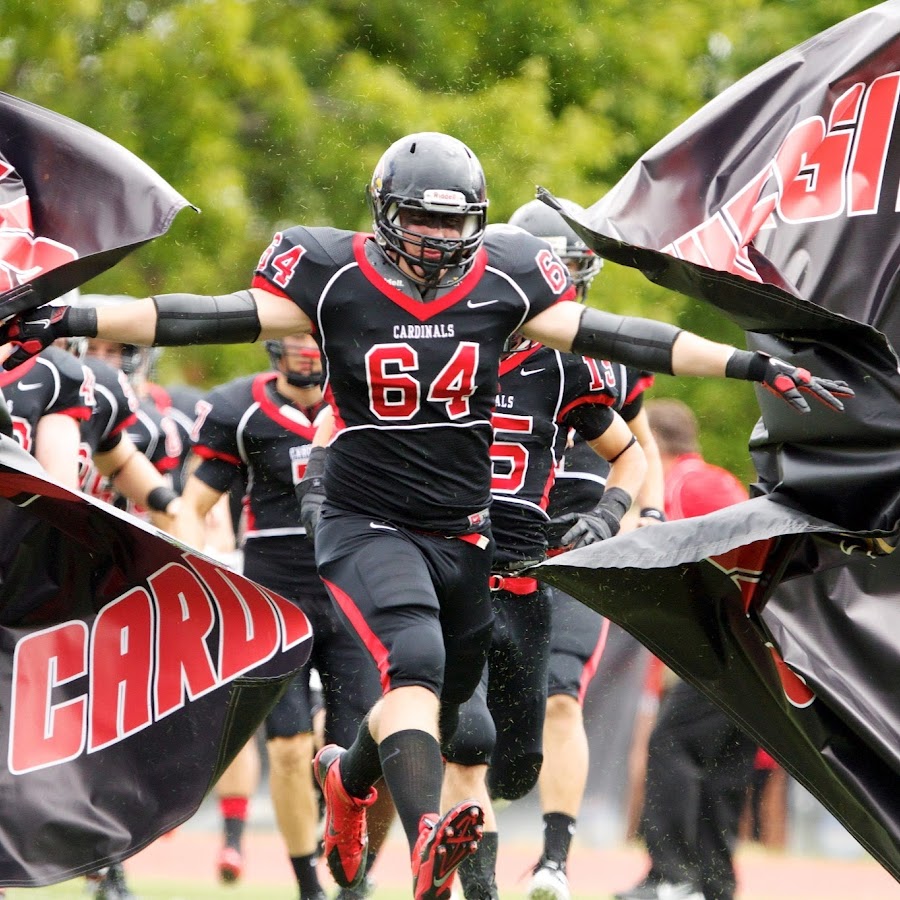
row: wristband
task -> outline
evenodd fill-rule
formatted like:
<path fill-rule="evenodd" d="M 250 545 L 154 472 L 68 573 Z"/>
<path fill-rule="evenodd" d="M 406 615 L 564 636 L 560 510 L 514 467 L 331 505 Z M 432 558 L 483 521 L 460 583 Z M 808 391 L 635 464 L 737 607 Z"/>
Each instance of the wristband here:
<path fill-rule="evenodd" d="M 164 513 L 171 502 L 179 497 L 179 493 L 172 488 L 167 486 L 158 486 L 149 492 L 146 502 L 148 508 L 157 512 Z"/>
<path fill-rule="evenodd" d="M 664 513 L 660 509 L 652 507 L 645 507 L 640 510 L 639 517 L 642 518 L 648 518 L 663 522 L 667 521 Z"/>
<path fill-rule="evenodd" d="M 612 487 L 605 490 L 594 512 L 606 520 L 614 529 L 613 534 L 618 532 L 621 520 L 631 507 L 632 499 L 628 492 L 618 487 Z"/>
<path fill-rule="evenodd" d="M 616 315 L 593 308 L 584 308 L 571 349 L 573 353 L 597 359 L 604 359 L 641 369 L 673 375 L 672 358 L 673 346 L 682 329 L 656 320 Z"/>
<path fill-rule="evenodd" d="M 764 382 L 769 369 L 769 356 L 760 352 L 735 349 L 726 363 L 725 376 L 729 378 L 759 382 Z"/>
<path fill-rule="evenodd" d="M 311 477 L 304 477 L 300 482 L 295 485 L 295 495 L 300 502 L 310 493 L 315 493 L 324 495 L 324 478 L 320 476 L 315 476 Z"/>

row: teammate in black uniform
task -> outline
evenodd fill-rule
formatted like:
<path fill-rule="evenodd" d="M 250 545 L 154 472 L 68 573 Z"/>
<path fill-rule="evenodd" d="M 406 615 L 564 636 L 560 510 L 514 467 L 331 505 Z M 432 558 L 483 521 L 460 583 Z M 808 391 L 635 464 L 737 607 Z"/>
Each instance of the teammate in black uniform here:
<path fill-rule="evenodd" d="M 23 448 L 34 456 L 50 476 L 71 489 L 78 490 L 80 425 L 90 418 L 95 402 L 91 379 L 75 358 L 59 347 L 49 347 L 18 369 L 0 373 L 0 383 L 11 419 L 13 435 Z M 0 357 L 14 348 L 0 346 Z"/>
<path fill-rule="evenodd" d="M 275 370 L 237 379 L 215 389 L 198 406 L 193 452 L 202 460 L 187 479 L 175 536 L 202 548 L 205 517 L 241 474 L 247 482 L 243 574 L 290 599 L 303 609 L 313 625 L 315 640 L 311 660 L 267 718 L 265 725 L 270 766 L 270 790 L 279 826 L 297 877 L 302 900 L 325 898 L 316 875 L 318 799 L 312 780 L 313 726 L 308 669 L 315 666 L 322 680 L 326 713 L 325 730 L 328 740 L 351 743 L 365 714 L 381 693 L 378 674 L 368 655 L 338 619 L 316 571 L 313 549 L 299 523 L 295 488 L 306 468 L 313 436 L 327 409 L 321 390 L 322 373 L 319 349 L 308 335 L 267 342 Z"/>
<path fill-rule="evenodd" d="M 488 795 L 511 800 L 523 796 L 536 784 L 542 761 L 542 734 L 546 702 L 551 613 L 549 593 L 522 569 L 539 562 L 547 553 L 548 497 L 558 462 L 565 449 L 569 428 L 575 428 L 593 452 L 612 462 L 610 489 L 602 514 L 606 516 L 607 536 L 614 534 L 644 479 L 645 467 L 643 451 L 620 416 L 612 408 L 618 397 L 612 365 L 563 353 L 518 338 L 517 345 L 502 361 L 493 423 L 494 429 L 491 523 L 496 545 L 491 584 L 495 617 L 488 665 L 477 692 L 462 708 L 459 726 L 446 746 L 445 805 L 468 795 L 476 796 L 486 812 L 484 836 L 477 853 L 464 861 L 459 869 L 466 900 L 486 900 L 497 895 L 495 880 L 497 830 Z"/>
<path fill-rule="evenodd" d="M 800 410 L 809 409 L 801 390 L 838 409 L 850 389 L 768 356 L 709 341 L 661 322 L 617 316 L 576 304 L 568 270 L 544 241 L 506 229 L 485 237 L 487 201 L 483 171 L 474 153 L 457 139 L 438 133 L 419 133 L 395 141 L 378 162 L 370 186 L 375 235 L 299 226 L 277 233 L 261 257 L 251 290 L 209 299 L 187 294 L 162 295 L 117 308 L 40 307 L 14 316 L 0 328 L 0 339 L 17 345 L 5 366 L 12 368 L 60 336 L 84 334 L 144 345 L 244 342 L 311 331 L 321 347 L 338 424 L 324 477 L 327 500 L 315 538 L 319 571 L 343 616 L 372 654 L 381 674 L 384 693 L 348 752 L 329 745 L 316 757 L 326 797 L 325 853 L 337 882 L 352 886 L 364 877 L 366 852 L 365 809 L 375 798 L 373 784 L 383 772 L 410 843 L 416 898 L 449 898 L 455 867 L 476 848 L 483 814 L 477 803 L 466 803 L 438 816 L 442 766 L 438 736 L 439 707 L 443 706 L 445 734 L 453 733 L 453 713 L 476 689 L 487 653 L 492 621 L 488 584 L 493 544 L 489 527 L 491 415 L 501 350 L 507 337 L 517 331 L 556 349 L 679 375 L 724 376 L 763 382 Z"/>
<path fill-rule="evenodd" d="M 137 507 L 147 509 L 152 523 L 162 530 L 170 531 L 178 504 L 178 493 L 135 444 L 128 429 L 136 427 L 139 403 L 124 373 L 96 357 L 83 358 L 83 365 L 92 384 L 95 403 L 91 417 L 81 425 L 81 440 L 79 450 L 79 486 L 84 493 L 112 504 L 127 500 Z"/>
<path fill-rule="evenodd" d="M 179 492 L 173 485 L 173 476 L 182 462 L 183 445 L 177 424 L 158 410 L 150 395 L 143 390 L 152 355 L 155 351 L 130 343 L 91 338 L 77 344 L 87 366 L 95 359 L 125 375 L 137 403 L 132 421 L 127 425 L 127 435 L 133 445 L 166 480 L 167 496 L 155 495 L 157 506 L 164 504 L 162 509 L 150 509 L 135 501 L 134 496 L 126 491 L 119 491 L 98 467 L 82 476 L 88 493 L 142 518 L 151 518 L 160 528 L 168 529 L 172 521 L 160 515 Z M 133 300 L 126 295 L 82 294 L 77 301 L 78 306 L 88 305 L 111 309 L 124 307 Z M 142 475 L 140 484 L 147 483 Z"/>
<path fill-rule="evenodd" d="M 570 895 L 566 873 L 569 849 L 588 776 L 589 752 L 582 711 L 585 693 L 599 665 L 610 623 L 597 613 L 557 589 L 549 587 L 551 619 L 546 716 L 543 735 L 544 762 L 538 779 L 543 817 L 543 851 L 529 883 L 527 900 L 568 900 Z M 559 537 L 582 516 L 588 528 L 603 497 L 610 466 L 577 432 L 570 432 L 570 440 L 550 494 L 548 513 L 554 521 L 550 531 Z M 610 366 L 619 390 L 615 406 L 644 450 L 647 460 L 647 473 L 636 497 L 640 527 L 663 520 L 663 476 L 658 450 L 642 405 L 643 392 L 652 384 L 653 374 L 615 364 Z M 537 200 L 524 204 L 511 217 L 509 222 L 547 241 L 568 266 L 581 301 L 585 301 L 592 282 L 603 265 L 556 210 Z M 575 215 L 584 211 L 570 200 L 560 200 L 566 212 Z M 555 540 L 550 552 L 561 552 Z"/>

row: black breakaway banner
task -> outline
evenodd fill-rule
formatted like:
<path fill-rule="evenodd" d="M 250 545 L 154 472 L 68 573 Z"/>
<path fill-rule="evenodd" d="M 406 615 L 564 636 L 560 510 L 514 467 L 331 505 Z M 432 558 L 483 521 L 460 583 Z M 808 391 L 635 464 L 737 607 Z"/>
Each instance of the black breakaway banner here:
<path fill-rule="evenodd" d="M 840 415 L 816 403 L 810 415 L 800 415 L 764 390 L 757 391 L 762 415 L 750 439 L 760 497 L 710 516 L 662 526 L 556 558 L 540 574 L 630 630 L 667 662 L 739 720 L 900 881 L 900 704 L 895 685 L 900 666 L 900 560 L 888 555 L 897 541 L 900 508 L 900 378 L 894 347 L 900 345 L 900 308 L 895 297 L 900 266 L 900 122 L 900 4 L 894 0 L 861 13 L 778 57 L 732 86 L 642 157 L 622 181 L 571 225 L 602 257 L 640 269 L 650 280 L 706 302 L 745 329 L 749 344 L 830 378 L 846 380 L 857 393 Z"/>
<path fill-rule="evenodd" d="M 179 211 L 190 203 L 140 159 L 119 144 L 83 124 L 0 91 L 0 305 L 0 318 L 52 300 L 112 267 L 134 249 L 165 233 Z"/>
<path fill-rule="evenodd" d="M 0 774 L 0 886 L 40 886 L 64 880 L 129 856 L 191 817 L 224 769 L 253 734 L 292 678 L 308 660 L 311 647 L 311 625 L 301 610 L 284 598 L 167 538 L 163 533 L 107 505 L 43 479 L 39 465 L 13 440 L 0 436 L 0 707 L 0 743 L 5 761 Z"/>

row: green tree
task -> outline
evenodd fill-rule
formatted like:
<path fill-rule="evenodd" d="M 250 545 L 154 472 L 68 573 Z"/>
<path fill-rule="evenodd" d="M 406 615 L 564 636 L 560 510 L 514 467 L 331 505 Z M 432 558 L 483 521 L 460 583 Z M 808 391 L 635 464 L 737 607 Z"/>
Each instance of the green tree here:
<path fill-rule="evenodd" d="M 278 5 L 252 0 L 59 0 L 51 4 L 6 0 L 0 52 L 0 89 L 87 123 L 135 152 L 201 210 L 182 212 L 167 235 L 138 251 L 85 288 L 90 291 L 144 294 L 168 290 L 218 292 L 245 287 L 274 230 L 296 222 L 365 229 L 371 223 L 362 192 L 379 155 L 390 142 L 413 130 L 441 130 L 455 134 L 476 149 L 488 175 L 492 220 L 503 221 L 541 185 L 588 207 L 613 186 L 640 156 L 724 87 L 774 56 L 869 5 L 859 0 L 768 2 L 764 0 L 603 0 L 564 0 L 545 8 L 524 0 L 464 0 L 426 5 L 417 0 L 283 0 Z M 660 378 L 655 393 L 675 394 L 693 405 L 701 419 L 709 457 L 751 477 L 745 441 L 757 413 L 751 388 L 741 384 Z M 651 284 L 638 273 L 608 264 L 593 288 L 592 302 L 616 311 L 663 318 L 716 339 L 740 343 L 742 335 L 715 311 Z M 163 356 L 164 375 L 210 385 L 265 365 L 260 347 L 172 349 Z"/>

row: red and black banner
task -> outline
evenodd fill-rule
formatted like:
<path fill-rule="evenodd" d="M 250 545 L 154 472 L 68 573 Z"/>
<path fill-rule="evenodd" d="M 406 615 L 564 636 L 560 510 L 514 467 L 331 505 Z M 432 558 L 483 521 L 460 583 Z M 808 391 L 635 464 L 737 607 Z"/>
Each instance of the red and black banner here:
<path fill-rule="evenodd" d="M 37 886 L 57 882 L 127 857 L 192 816 L 225 767 L 252 735 L 294 675 L 308 661 L 311 645 L 310 621 L 294 604 L 166 537 L 163 533 L 109 506 L 44 479 L 40 467 L 14 440 L 0 436 L 0 697 L 0 797 L 0 886 Z"/>
<path fill-rule="evenodd" d="M 603 257 L 641 270 L 650 280 L 709 303 L 745 329 L 749 344 L 826 377 L 847 380 L 857 393 L 841 415 L 815 403 L 810 415 L 800 415 L 762 389 L 758 393 L 762 416 L 749 441 L 758 476 L 754 499 L 703 518 L 668 523 L 556 558 L 542 568 L 542 575 L 632 632 L 674 669 L 717 701 L 817 797 L 895 877 L 900 878 L 900 712 L 896 685 L 900 667 L 900 554 L 890 555 L 900 527 L 900 380 L 895 348 L 900 346 L 900 307 L 896 299 L 900 260 L 900 4 L 893 0 L 861 13 L 780 56 L 731 87 L 643 156 L 621 182 L 571 226 Z"/>
<path fill-rule="evenodd" d="M 0 318 L 54 299 L 105 271 L 138 247 L 167 232 L 176 214 L 190 203 L 140 159 L 120 145 L 96 131 L 73 120 L 0 91 Z"/>

